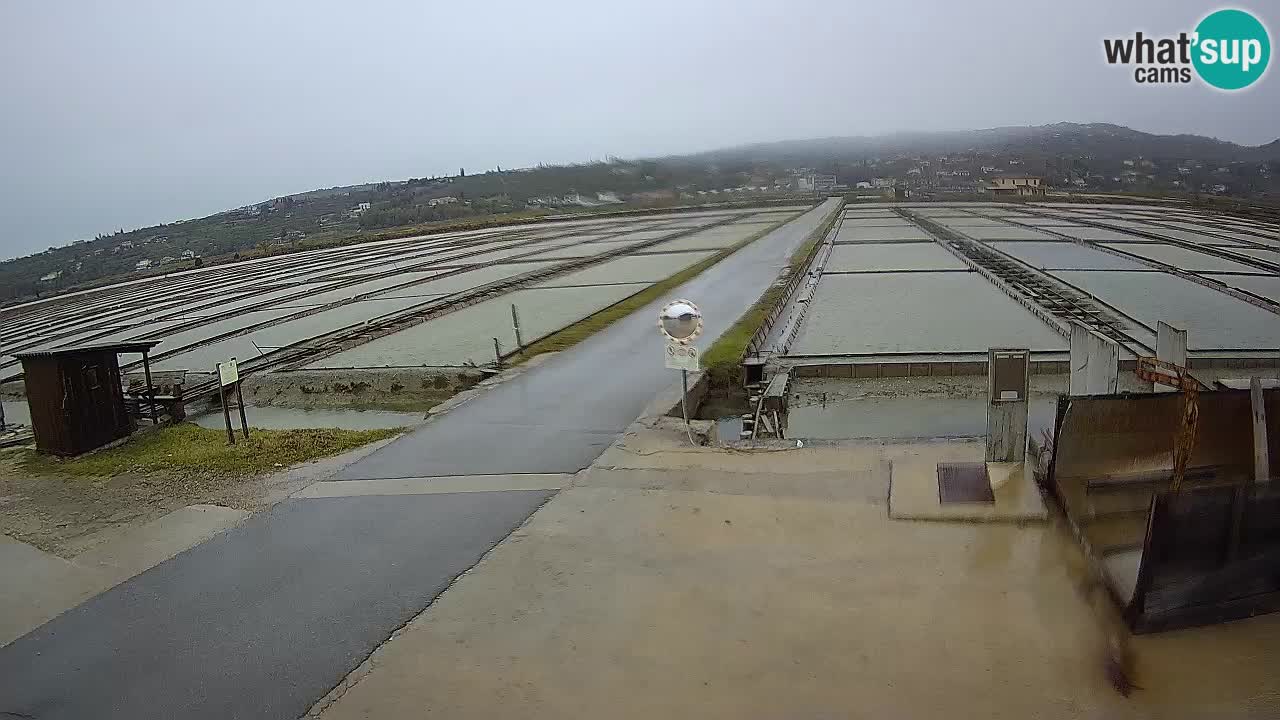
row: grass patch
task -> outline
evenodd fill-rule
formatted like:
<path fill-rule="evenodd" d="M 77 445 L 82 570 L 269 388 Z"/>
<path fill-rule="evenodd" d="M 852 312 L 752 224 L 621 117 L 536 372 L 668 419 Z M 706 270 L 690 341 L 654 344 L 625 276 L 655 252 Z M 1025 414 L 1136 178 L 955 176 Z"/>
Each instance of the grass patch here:
<path fill-rule="evenodd" d="M 594 314 L 530 344 L 523 350 L 506 359 L 511 364 L 519 364 L 544 353 L 561 351 L 573 346 L 635 311 L 662 297 L 677 287 L 692 279 L 738 250 L 752 243 L 789 221 L 784 219 L 759 231 L 728 247 L 722 249 L 701 261 L 678 272 Z"/>
<path fill-rule="evenodd" d="M 787 284 L 781 280 L 790 278 L 792 274 L 801 270 L 815 246 L 826 236 L 842 213 L 836 212 L 805 241 L 791 256 L 786 267 L 779 275 L 778 280 L 769 286 L 755 303 L 724 333 L 702 355 L 701 366 L 709 375 L 709 381 L 712 388 L 740 383 L 741 364 L 748 345 L 767 317 L 770 310 L 783 299 Z"/>
<path fill-rule="evenodd" d="M 736 382 L 743 356 L 750 341 L 765 319 L 770 309 L 782 299 L 785 288 L 775 283 L 724 333 L 715 342 L 702 356 L 701 363 L 704 370 L 710 374 L 710 383 L 717 386 Z"/>
<path fill-rule="evenodd" d="M 346 430 L 330 429 L 252 430 L 247 442 L 237 431 L 237 445 L 227 445 L 225 431 L 202 428 L 191 423 L 181 423 L 146 434 L 118 447 L 70 460 L 61 460 L 29 451 L 21 461 L 23 471 L 40 475 L 113 476 L 128 472 L 169 472 L 180 475 L 198 473 L 231 477 L 255 475 L 298 463 L 333 455 L 400 434 L 401 429 Z"/>

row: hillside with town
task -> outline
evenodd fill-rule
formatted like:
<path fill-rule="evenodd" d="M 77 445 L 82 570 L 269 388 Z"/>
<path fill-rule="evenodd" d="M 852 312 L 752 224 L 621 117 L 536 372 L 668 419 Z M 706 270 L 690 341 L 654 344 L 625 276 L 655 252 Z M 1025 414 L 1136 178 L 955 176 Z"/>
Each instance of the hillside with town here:
<path fill-rule="evenodd" d="M 788 141 L 734 147 L 697 154 L 650 159 L 611 159 L 582 164 L 471 172 L 461 167 L 456 175 L 330 188 L 275 198 L 201 218 L 131 230 L 119 229 L 0 264 L 0 302 L 13 302 L 84 287 L 123 276 L 163 273 L 245 258 L 393 236 L 521 221 L 541 216 L 700 204 L 719 204 L 845 192 L 851 199 L 975 199 L 979 197 L 1036 198 L 1051 192 L 1155 194 L 1196 198 L 1218 196 L 1272 206 L 1280 199 L 1280 140 L 1254 148 L 1194 135 L 1154 135 L 1115 125 L 1061 123 L 1047 126 Z"/>

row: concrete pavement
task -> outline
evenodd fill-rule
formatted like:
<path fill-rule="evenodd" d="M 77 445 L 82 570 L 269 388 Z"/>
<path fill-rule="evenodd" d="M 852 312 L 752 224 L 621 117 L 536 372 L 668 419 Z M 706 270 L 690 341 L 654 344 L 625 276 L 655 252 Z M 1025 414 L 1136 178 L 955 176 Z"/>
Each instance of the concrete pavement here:
<path fill-rule="evenodd" d="M 676 422 L 632 432 L 556 497 L 382 647 L 311 713 L 323 720 L 384 720 L 438 716 L 453 720 L 598 718 L 648 720 L 655 718 L 916 718 L 1073 720 L 1077 718 L 1259 718 L 1280 716 L 1280 615 L 1132 639 L 1138 690 L 1128 699 L 1114 690 L 1103 667 L 1109 629 L 1119 624 L 1107 593 L 1084 582 L 1083 559 L 1069 531 L 1052 523 L 896 521 L 887 514 L 888 484 L 924 461 L 982 458 L 982 442 L 873 443 L 755 452 L 689 448 Z"/>
<path fill-rule="evenodd" d="M 290 718 L 298 716 L 411 617 L 552 495 L 555 490 L 497 490 L 472 492 L 295 498 L 81 605 L 0 650 L 0 712 L 44 718 Z M 657 302 L 547 362 L 460 405 L 355 464 L 334 479 L 342 481 L 453 476 L 572 473 L 591 463 L 674 376 L 661 365 L 661 344 L 654 325 Z M 839 206 L 830 201 L 739 251 L 673 293 L 697 300 L 707 318 L 706 344 L 722 332 L 762 293 L 797 246 Z"/>

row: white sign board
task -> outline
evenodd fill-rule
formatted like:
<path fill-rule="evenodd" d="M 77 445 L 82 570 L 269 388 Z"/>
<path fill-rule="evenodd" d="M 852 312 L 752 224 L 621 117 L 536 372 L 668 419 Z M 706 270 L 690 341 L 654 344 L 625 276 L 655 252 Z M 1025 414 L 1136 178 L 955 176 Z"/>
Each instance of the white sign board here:
<path fill-rule="evenodd" d="M 1071 325 L 1070 346 L 1070 370 L 1069 391 L 1071 396 L 1110 394 L 1118 392 L 1119 367 L 1118 362 L 1119 348 L 1117 344 L 1079 322 L 1073 321 Z"/>
<path fill-rule="evenodd" d="M 236 358 L 232 358 L 227 361 L 216 364 L 221 384 L 224 387 L 235 384 L 239 379 L 237 362 Z"/>
<path fill-rule="evenodd" d="M 1157 330 L 1156 359 L 1168 362 L 1180 367 L 1187 367 L 1187 331 L 1175 328 L 1162 321 L 1158 321 Z M 1154 389 L 1158 391 L 1176 391 L 1176 388 L 1153 382 Z"/>
<path fill-rule="evenodd" d="M 676 342 L 668 342 L 665 351 L 665 368 L 698 372 L 700 359 L 699 352 L 696 347 Z"/>

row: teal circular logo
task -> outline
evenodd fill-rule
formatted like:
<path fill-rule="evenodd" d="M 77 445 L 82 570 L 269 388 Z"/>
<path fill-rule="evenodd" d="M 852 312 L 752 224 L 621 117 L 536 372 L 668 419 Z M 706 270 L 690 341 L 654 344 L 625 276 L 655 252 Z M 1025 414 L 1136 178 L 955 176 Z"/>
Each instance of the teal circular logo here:
<path fill-rule="evenodd" d="M 1236 90 L 1245 88 L 1257 81 L 1265 73 L 1270 55 L 1270 41 L 1266 29 L 1260 21 L 1248 12 L 1235 9 L 1224 9 L 1212 13 L 1204 18 L 1196 28 L 1196 36 L 1192 60 L 1199 76 L 1208 84 L 1221 90 Z"/>

